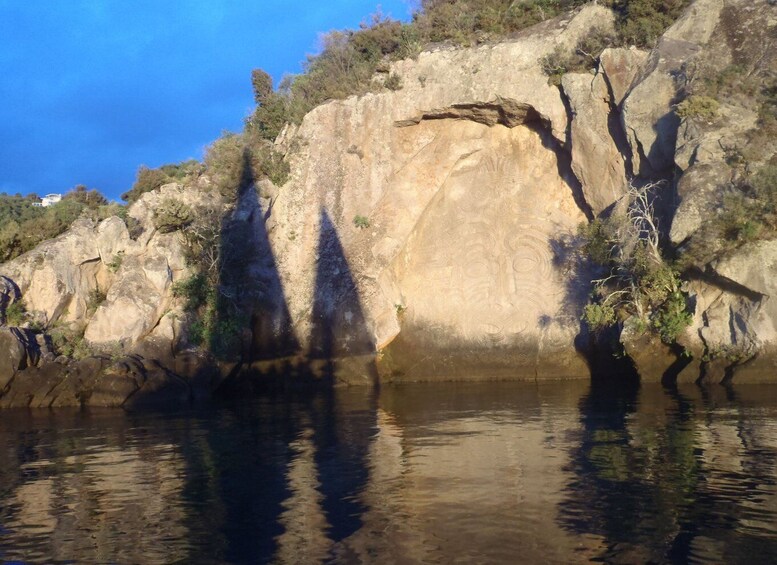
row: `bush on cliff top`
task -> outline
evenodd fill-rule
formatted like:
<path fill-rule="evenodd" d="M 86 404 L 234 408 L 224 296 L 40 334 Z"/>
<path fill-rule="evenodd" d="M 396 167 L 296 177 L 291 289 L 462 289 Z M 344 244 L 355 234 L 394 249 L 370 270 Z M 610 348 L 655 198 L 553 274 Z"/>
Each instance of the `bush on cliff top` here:
<path fill-rule="evenodd" d="M 90 190 L 83 185 L 79 185 L 65 194 L 60 202 L 47 207 L 34 206 L 40 200 L 35 194 L 27 196 L 0 194 L 0 262 L 8 261 L 32 249 L 43 241 L 54 238 L 66 231 L 77 218 L 83 214 L 98 220 L 117 214 L 121 206 L 114 204 L 109 204 L 103 195 L 94 189 Z"/>
<path fill-rule="evenodd" d="M 269 142 L 262 137 L 248 124 L 245 132 L 241 134 L 226 132 L 206 149 L 205 167 L 211 175 L 220 194 L 230 200 L 235 200 L 240 190 L 264 178 L 269 178 L 275 185 L 280 186 L 286 182 L 289 172 L 289 166 Z"/>
<path fill-rule="evenodd" d="M 194 179 L 202 173 L 203 169 L 203 165 L 197 160 L 188 160 L 175 164 L 167 164 L 155 169 L 151 169 L 144 165 L 140 166 L 136 174 L 136 180 L 130 190 L 122 194 L 121 198 L 129 203 L 133 203 L 146 193 L 156 189 L 167 183 Z"/>
<path fill-rule="evenodd" d="M 690 0 L 609 0 L 608 4 L 615 10 L 618 15 L 616 22 L 616 29 L 621 43 L 625 45 L 634 45 L 642 47 L 652 47 L 665 30 L 680 16 L 686 7 L 690 4 Z"/>
<path fill-rule="evenodd" d="M 369 24 L 365 23 L 357 30 L 332 31 L 323 37 L 321 53 L 309 56 L 302 74 L 285 78 L 275 92 L 272 88 L 272 81 L 265 71 L 257 69 L 252 72 L 252 83 L 257 107 L 248 120 L 249 126 L 264 139 L 274 140 L 287 122 L 299 123 L 308 111 L 329 99 L 340 99 L 395 85 L 392 81 L 372 81 L 376 72 L 389 72 L 389 62 L 416 55 L 427 43 L 448 42 L 458 45 L 470 45 L 503 38 L 522 29 L 557 16 L 565 11 L 584 5 L 589 0 L 525 0 L 521 2 L 510 0 L 422 0 L 410 23 L 403 23 L 377 14 Z M 652 46 L 660 35 L 682 12 L 690 0 L 603 0 L 616 14 L 617 44 Z M 582 61 L 571 61 L 571 68 L 587 65 L 596 59 L 606 44 L 589 47 Z"/>

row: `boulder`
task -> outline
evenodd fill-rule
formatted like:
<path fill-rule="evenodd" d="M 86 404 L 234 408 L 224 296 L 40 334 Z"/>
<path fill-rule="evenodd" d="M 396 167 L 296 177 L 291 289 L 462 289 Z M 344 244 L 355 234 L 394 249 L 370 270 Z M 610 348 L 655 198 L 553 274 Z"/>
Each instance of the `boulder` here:
<path fill-rule="evenodd" d="M 126 264 L 121 277 L 110 287 L 105 300 L 98 308 L 86 329 L 84 336 L 90 343 L 97 344 L 124 343 L 133 344 L 152 330 L 157 324 L 170 301 L 168 290 L 172 282 L 172 272 L 165 257 L 161 255 L 150 255 L 142 257 L 128 257 L 123 260 Z"/>
<path fill-rule="evenodd" d="M 35 337 L 29 330 L 13 327 L 0 327 L 0 394 L 19 371 L 36 364 L 39 358 L 39 351 Z"/>
<path fill-rule="evenodd" d="M 740 249 L 714 262 L 711 266 L 718 275 L 735 283 L 754 293 L 766 296 L 774 296 L 777 291 L 777 282 L 775 278 L 777 274 L 777 240 L 770 240 L 748 244 Z"/>
<path fill-rule="evenodd" d="M 121 406 L 142 387 L 146 379 L 144 367 L 138 359 L 131 357 L 125 357 L 109 365 L 93 382 L 91 392 L 86 399 L 86 405 L 97 407 L 116 407 Z"/>
<path fill-rule="evenodd" d="M 569 73 L 562 76 L 562 88 L 568 100 L 572 114 L 570 136 L 571 141 L 572 169 L 580 181 L 585 200 L 595 215 L 599 215 L 625 194 L 627 182 L 624 162 L 612 133 L 617 126 L 617 117 L 612 111 L 609 92 L 602 73 L 596 75 Z"/>
<path fill-rule="evenodd" d="M 391 357 L 408 380 L 446 377 L 454 373 L 474 375 L 475 359 L 493 354 L 492 363 L 477 370 L 484 374 L 495 367 L 500 374 L 525 374 L 557 378 L 588 375 L 588 368 L 574 346 L 581 306 L 567 287 L 554 250 L 587 218 L 566 148 L 568 117 L 559 89 L 549 84 L 539 61 L 561 45 L 571 49 L 591 28 L 612 25 L 613 12 L 599 6 L 587 6 L 573 16 L 548 22 L 510 41 L 468 50 L 438 49 L 392 65 L 392 71 L 402 77 L 403 89 L 330 102 L 311 111 L 298 128 L 283 135 L 283 147 L 287 148 L 292 176 L 274 200 L 266 229 L 291 324 L 301 349 L 317 359 L 355 357 L 382 351 L 383 360 Z M 590 135 L 578 128 L 578 146 L 594 146 L 609 125 L 606 86 L 599 78 L 594 94 L 579 93 L 597 103 L 595 110 L 580 109 L 597 129 Z M 601 177 L 610 182 L 594 200 L 601 209 L 620 188 L 598 159 L 583 160 L 580 154 L 576 171 L 591 188 Z M 604 147 L 614 171 L 623 165 L 609 141 Z M 411 350 L 440 363 L 413 364 Z M 366 372 L 355 381 L 371 381 Z"/>
<path fill-rule="evenodd" d="M 161 409 L 178 408 L 188 406 L 191 401 L 191 390 L 187 381 L 157 365 L 146 366 L 146 378 L 140 389 L 128 398 L 123 407 L 130 409 L 145 409 L 152 408 Z"/>
<path fill-rule="evenodd" d="M 635 81 L 648 57 L 648 52 L 632 47 L 630 48 L 607 48 L 601 54 L 599 60 L 599 71 L 604 75 L 612 97 L 612 104 L 619 108 Z"/>
<path fill-rule="evenodd" d="M 696 0 L 659 40 L 656 48 L 652 51 L 622 105 L 622 123 L 631 149 L 634 172 L 647 177 L 664 175 L 671 171 L 674 161 L 677 132 L 680 121 L 673 108 L 680 84 L 676 80 L 694 60 L 710 40 L 717 25 L 724 5 L 724 0 Z"/>
<path fill-rule="evenodd" d="M 678 358 L 677 353 L 664 343 L 652 332 L 641 328 L 637 319 L 633 317 L 625 321 L 620 340 L 628 357 L 632 360 L 642 382 L 663 382 L 670 370 L 677 362 Z"/>
<path fill-rule="evenodd" d="M 673 244 L 680 244 L 687 239 L 706 222 L 713 218 L 721 205 L 726 184 L 731 174 L 729 167 L 723 162 L 698 163 L 688 168 L 680 178 L 677 186 L 678 204 L 673 217 L 669 235 Z"/>
<path fill-rule="evenodd" d="M 4 325 L 6 322 L 6 311 L 9 306 L 21 298 L 21 293 L 15 282 L 11 279 L 5 276 L 0 276 L 0 324 Z"/>

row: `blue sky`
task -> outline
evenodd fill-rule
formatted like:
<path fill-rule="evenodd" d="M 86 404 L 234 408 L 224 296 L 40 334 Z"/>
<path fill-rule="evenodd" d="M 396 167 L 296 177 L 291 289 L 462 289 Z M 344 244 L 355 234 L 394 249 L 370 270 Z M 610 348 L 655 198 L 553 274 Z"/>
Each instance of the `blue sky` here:
<path fill-rule="evenodd" d="M 79 183 L 98 189 L 114 200 L 131 186 L 140 163 L 152 167 L 189 158 L 201 158 L 203 148 L 224 130 L 239 131 L 253 104 L 249 75 L 252 68 L 265 68 L 278 82 L 285 73 L 298 73 L 307 54 L 317 52 L 319 34 L 332 29 L 355 28 L 378 9 L 376 0 L 341 0 L 292 2 L 271 0 L 0 0 L 0 193 L 64 192 Z M 410 11 L 408 0 L 385 0 L 379 3 L 384 14 L 407 21 Z"/>

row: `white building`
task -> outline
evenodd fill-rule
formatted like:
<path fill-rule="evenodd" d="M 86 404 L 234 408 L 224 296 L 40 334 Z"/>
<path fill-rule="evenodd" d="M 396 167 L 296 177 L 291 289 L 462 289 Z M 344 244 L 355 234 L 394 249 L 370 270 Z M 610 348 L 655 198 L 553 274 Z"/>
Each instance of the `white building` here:
<path fill-rule="evenodd" d="M 61 194 L 51 193 L 53 194 L 48 194 L 42 198 L 41 203 L 41 207 L 47 207 L 56 203 L 60 202 L 62 198 Z"/>

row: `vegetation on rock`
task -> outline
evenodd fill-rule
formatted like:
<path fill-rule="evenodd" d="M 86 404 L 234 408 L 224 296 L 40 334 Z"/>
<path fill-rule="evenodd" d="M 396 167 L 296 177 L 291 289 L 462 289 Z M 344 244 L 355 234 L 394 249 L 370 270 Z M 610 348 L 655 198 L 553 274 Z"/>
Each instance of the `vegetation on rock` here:
<path fill-rule="evenodd" d="M 244 255 L 242 248 L 248 240 L 247 235 L 235 229 L 224 227 L 228 221 L 224 209 L 217 207 L 200 207 L 192 210 L 192 221 L 181 229 L 181 233 L 186 261 L 192 273 L 189 277 L 176 282 L 173 286 L 173 296 L 179 299 L 186 316 L 186 332 L 189 343 L 209 350 L 219 359 L 233 360 L 239 357 L 242 333 L 249 323 L 247 311 L 242 305 L 243 293 L 236 290 L 240 282 L 246 286 L 248 278 L 245 273 L 239 272 L 241 263 L 238 259 Z"/>
<path fill-rule="evenodd" d="M 87 303 L 87 312 L 89 315 L 93 315 L 99 307 L 107 298 L 106 293 L 98 287 L 97 287 L 89 291 Z"/>
<path fill-rule="evenodd" d="M 162 200 L 153 213 L 153 218 L 154 226 L 162 233 L 168 233 L 180 230 L 189 225 L 193 220 L 193 213 L 191 207 L 184 202 L 170 198 Z"/>
<path fill-rule="evenodd" d="M 51 336 L 54 352 L 58 355 L 69 357 L 76 360 L 80 360 L 93 354 L 93 350 L 83 336 L 84 332 L 81 326 L 64 325 L 52 328 L 49 334 Z"/>
<path fill-rule="evenodd" d="M 609 0 L 606 4 L 613 8 L 618 15 L 616 28 L 620 45 L 635 45 L 641 47 L 652 47 L 665 30 L 680 16 L 685 8 L 690 4 L 690 0 Z"/>
<path fill-rule="evenodd" d="M 20 326 L 25 323 L 27 316 L 27 310 L 25 300 L 17 300 L 7 306 L 5 313 L 5 323 L 9 326 Z"/>
<path fill-rule="evenodd" d="M 97 221 L 117 214 L 121 206 L 109 203 L 97 190 L 88 190 L 82 184 L 65 194 L 61 201 L 45 208 L 35 205 L 40 199 L 34 194 L 28 196 L 0 194 L 0 262 L 8 261 L 32 249 L 40 243 L 58 236 L 67 230 L 76 219 L 84 213 Z"/>
<path fill-rule="evenodd" d="M 181 182 L 190 181 L 197 178 L 204 170 L 203 166 L 198 160 L 190 160 L 175 164 L 167 164 L 155 169 L 148 168 L 144 165 L 140 166 L 137 172 L 136 181 L 133 185 L 130 190 L 121 195 L 122 199 L 130 203 L 134 202 L 144 194 L 171 182 Z"/>
<path fill-rule="evenodd" d="M 593 28 L 578 43 L 572 52 L 559 48 L 549 55 L 543 58 L 541 62 L 543 70 L 549 77 L 549 83 L 557 86 L 561 84 L 561 77 L 568 72 L 580 72 L 590 70 L 596 67 L 599 57 L 604 49 L 614 44 L 616 38 L 605 29 Z"/>
<path fill-rule="evenodd" d="M 370 227 L 370 222 L 368 218 L 362 215 L 356 215 L 353 220 L 354 226 L 359 229 L 365 229 Z"/>
<path fill-rule="evenodd" d="M 665 343 L 674 343 L 681 332 L 692 320 L 681 285 L 679 274 L 663 257 L 660 245 L 660 237 L 653 204 L 654 193 L 659 184 L 647 184 L 641 187 L 631 186 L 628 195 L 630 205 L 624 213 L 614 212 L 608 219 L 599 219 L 580 227 L 584 255 L 601 268 L 602 276 L 594 281 L 593 302 L 584 308 L 583 319 L 592 330 L 597 331 L 633 316 L 643 329 L 655 331 Z"/>
<path fill-rule="evenodd" d="M 700 269 L 709 262 L 746 244 L 758 240 L 777 238 L 777 165 L 765 165 L 753 174 L 727 181 L 720 186 L 720 196 L 717 209 L 711 214 L 710 219 L 701 226 L 679 250 L 678 266 L 683 269 L 694 268 Z"/>
<path fill-rule="evenodd" d="M 698 118 L 706 120 L 711 120 L 716 117 L 719 109 L 719 103 L 713 98 L 706 96 L 702 96 L 692 95 L 681 102 L 677 107 L 677 114 L 682 118 Z"/>
<path fill-rule="evenodd" d="M 308 111 L 326 101 L 364 94 L 381 86 L 394 90 L 401 87 L 401 80 L 390 75 L 385 81 L 373 81 L 376 72 L 389 72 L 390 62 L 415 56 L 427 45 L 437 42 L 447 42 L 464 46 L 496 40 L 586 4 L 588 0 L 526 0 L 519 2 L 508 0 L 421 0 L 419 8 L 408 23 L 392 20 L 379 13 L 357 30 L 333 31 L 323 37 L 321 53 L 308 57 L 303 74 L 285 77 L 277 90 L 272 91 L 272 82 L 265 71 L 257 69 L 252 72 L 252 83 L 257 107 L 246 123 L 248 128 L 264 139 L 274 140 L 286 123 L 299 123 Z M 616 37 L 593 34 L 571 54 L 560 53 L 555 61 L 547 61 L 550 76 L 592 65 L 607 45 L 651 46 L 688 4 L 688 0 L 605 0 L 604 4 L 614 9 L 617 15 Z"/>
<path fill-rule="evenodd" d="M 288 178 L 289 166 L 267 140 L 261 138 L 261 134 L 249 122 L 243 134 L 226 132 L 206 149 L 205 166 L 212 178 L 219 193 L 230 201 L 235 201 L 240 190 L 260 179 L 268 178 L 277 186 L 283 185 Z"/>

